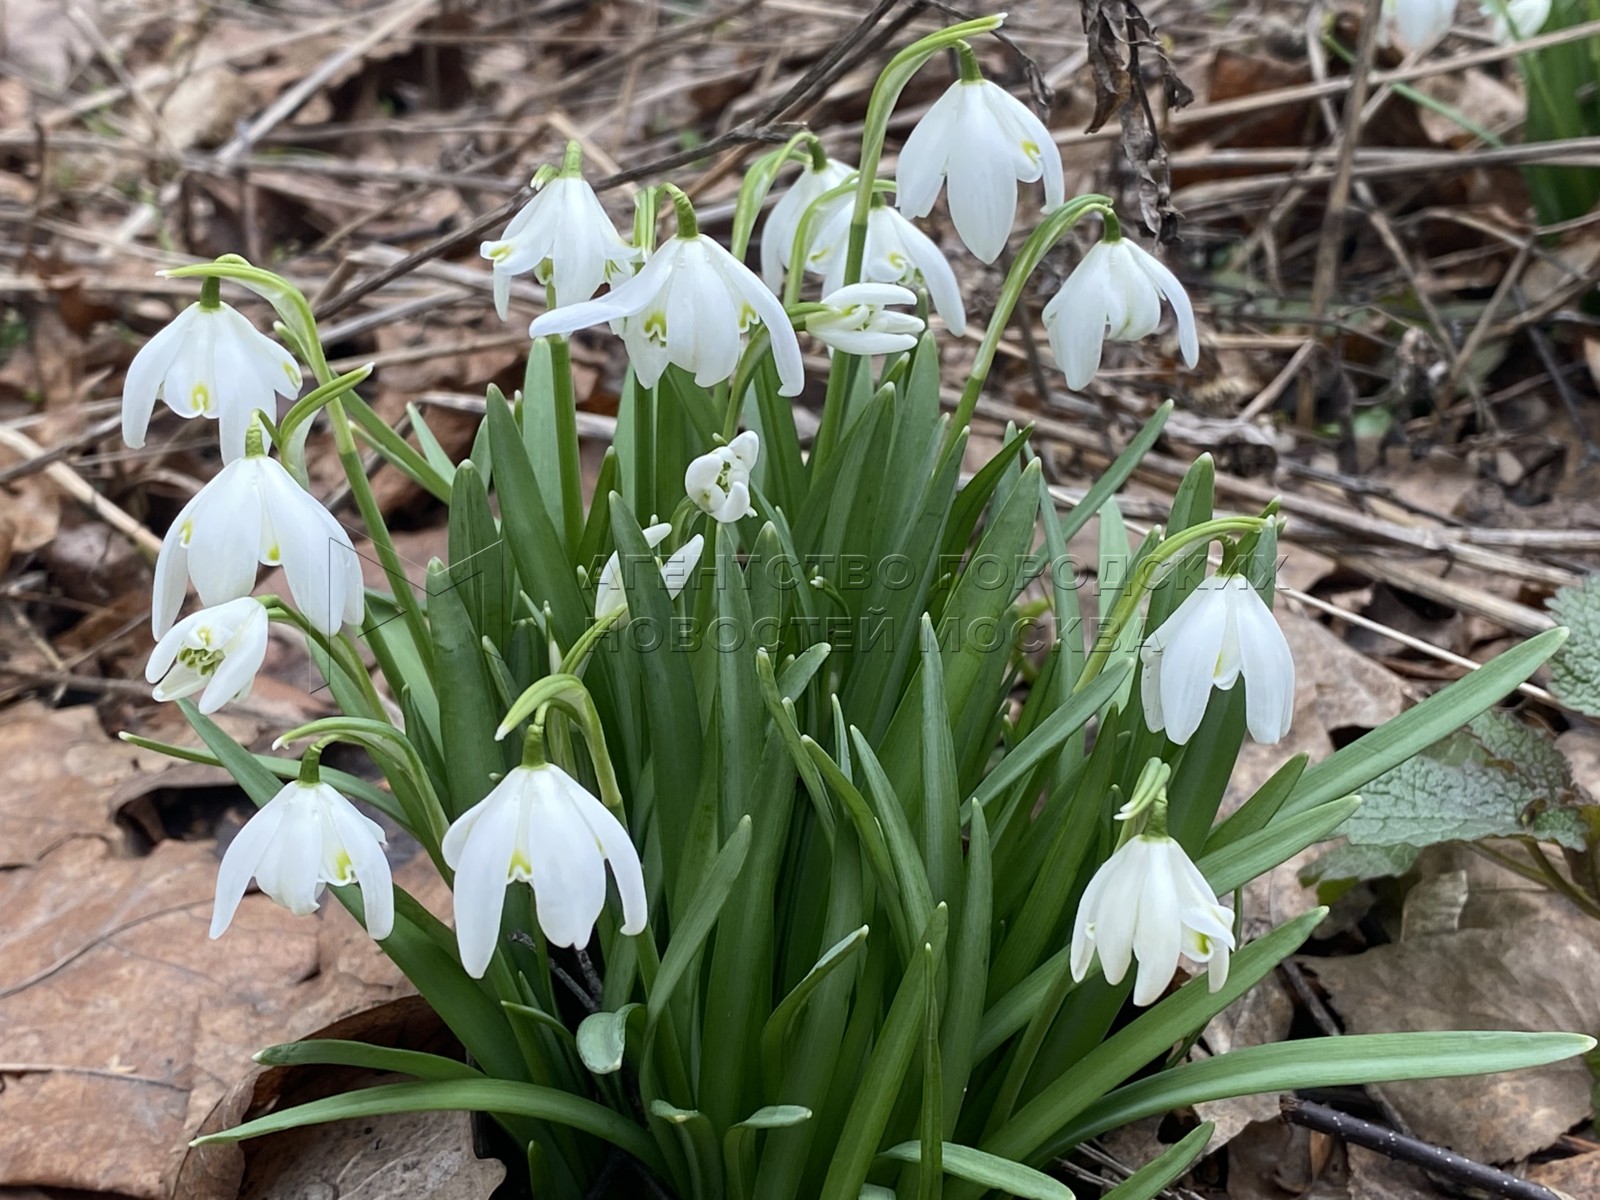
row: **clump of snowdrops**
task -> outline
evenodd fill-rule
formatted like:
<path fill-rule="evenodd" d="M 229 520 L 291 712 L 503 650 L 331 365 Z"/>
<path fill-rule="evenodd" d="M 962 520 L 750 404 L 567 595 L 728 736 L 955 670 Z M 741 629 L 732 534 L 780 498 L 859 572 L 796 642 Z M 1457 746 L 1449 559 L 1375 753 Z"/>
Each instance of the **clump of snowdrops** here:
<path fill-rule="evenodd" d="M 1317 911 L 1244 942 L 1236 896 L 1244 884 L 1340 826 L 1359 787 L 1504 696 L 1555 649 L 1564 631 L 1541 635 L 1321 763 L 1293 758 L 1224 822 L 1215 818 L 1243 737 L 1276 743 L 1293 716 L 1294 665 L 1271 611 L 1279 524 L 1274 514 L 1216 515 L 1207 459 L 1183 480 L 1167 523 L 1130 545 L 1114 496 L 1161 431 L 1163 406 L 1073 510 L 1058 513 L 1022 429 L 966 478 L 969 421 L 1008 319 L 1045 252 L 1085 220 L 1102 233 L 1043 312 L 1056 360 L 1073 387 L 1094 376 L 1106 341 L 1150 336 L 1170 306 L 1183 359 L 1197 361 L 1195 318 L 1178 279 L 1121 231 L 1108 197 L 1064 197 L 1059 153 L 1037 117 L 982 74 L 969 42 L 1000 24 L 986 17 L 928 36 L 896 54 L 875 85 L 855 166 L 803 135 L 753 163 L 740 194 L 730 247 L 701 232 L 688 197 L 669 183 L 641 192 L 630 237 L 619 235 L 585 181 L 577 147 L 535 179 L 536 196 L 485 254 L 503 315 L 518 275 L 546 288 L 519 396 L 491 391 L 470 460 L 451 462 L 414 409 L 415 447 L 374 416 L 356 392 L 370 370 L 332 374 L 306 301 L 289 282 L 232 256 L 170 273 L 200 281 L 199 300 L 141 350 L 126 381 L 125 436 L 139 445 L 156 403 L 219 422 L 225 467 L 181 511 L 155 570 L 151 683 L 181 706 L 208 749 L 259 806 L 220 864 L 212 936 L 223 934 L 250 882 L 295 914 L 313 913 L 325 888 L 357 917 L 466 1047 L 466 1061 L 327 1039 L 273 1046 L 261 1062 L 362 1064 L 415 1078 L 277 1111 L 210 1138 L 235 1139 L 343 1117 L 432 1109 L 480 1110 L 504 1128 L 541 1196 L 577 1200 L 607 1178 L 621 1194 L 694 1198 L 1066 1196 L 1042 1168 L 1086 1139 L 1143 1116 L 1243 1092 L 1511 1069 L 1586 1051 L 1583 1037 L 1476 1032 L 1357 1037 L 1257 1047 L 1191 1063 L 1175 1052 L 1309 936 Z M 299 757 L 248 754 L 206 715 L 249 692 L 273 621 L 295 628 L 320 662 L 341 714 L 282 732 Z M 964 245 L 994 261 L 1021 210 L 1044 213 L 1020 247 L 952 413 L 941 406 L 940 344 L 966 331 L 962 297 L 947 259 L 919 226 L 942 192 Z M 615 442 L 584 495 L 566 334 L 609 323 L 629 360 Z M 448 506 L 449 559 L 408 580 L 362 470 L 363 443 Z M 364 589 L 354 539 L 308 490 L 306 432 L 325 415 L 387 589 Z M 961 75 L 912 131 L 892 183 L 877 172 L 890 111 L 911 75 L 953 47 Z M 392 883 L 383 830 L 364 807 L 405 828 L 452 887 L 453 913 L 432 914 Z M 1116 1190 L 1119 1200 L 1154 1195 L 1204 1149 L 1204 1124 Z M 802 341 L 829 353 L 820 425 L 805 447 L 789 399 L 807 387 Z M 1067 544 L 1099 516 L 1098 602 L 1086 614 Z M 265 296 L 280 317 L 274 342 L 220 299 L 224 281 Z M 361 746 L 384 779 L 381 787 L 320 764 L 332 742 Z M 281 566 L 288 596 L 253 597 L 259 564 Z M 758 217 L 776 185 L 756 273 L 743 264 Z"/>

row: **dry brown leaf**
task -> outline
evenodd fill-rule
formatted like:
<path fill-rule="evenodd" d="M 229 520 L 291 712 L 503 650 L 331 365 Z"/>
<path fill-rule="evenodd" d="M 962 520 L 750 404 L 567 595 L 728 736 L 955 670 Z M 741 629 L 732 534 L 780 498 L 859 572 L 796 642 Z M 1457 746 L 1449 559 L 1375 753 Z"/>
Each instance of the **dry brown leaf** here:
<path fill-rule="evenodd" d="M 0 761 L 6 764 L 7 786 L 0 790 L 0 868 L 31 865 L 58 846 L 73 839 L 91 838 L 121 841 L 113 820 L 116 807 L 112 789 L 138 773 L 161 771 L 168 760 L 109 738 L 100 726 L 95 710 L 86 705 L 54 709 L 30 700 L 8 709 L 0 733 Z"/>
<path fill-rule="evenodd" d="M 1268 976 L 1209 1022 L 1202 1035 L 1203 1046 L 1214 1056 L 1244 1047 L 1272 1044 L 1287 1038 L 1294 1014 L 1294 1002 L 1276 973 Z M 1226 1144 L 1252 1123 L 1277 1120 L 1280 1110 L 1278 1093 L 1260 1093 L 1195 1104 L 1195 1111 L 1201 1119 L 1215 1122 L 1216 1128 L 1209 1145 L 1212 1150 Z M 1207 1057 L 1197 1050 L 1191 1059 Z"/>
<path fill-rule="evenodd" d="M 1541 917 L 1500 928 L 1469 928 L 1382 946 L 1355 957 L 1308 960 L 1350 1033 L 1462 1029 L 1600 1032 L 1600 924 L 1574 913 L 1564 918 Z M 1468 1089 L 1454 1080 L 1424 1080 L 1382 1085 L 1385 1093 L 1419 1137 L 1484 1162 L 1509 1162 L 1542 1149 L 1590 1114 L 1590 1076 L 1580 1060 L 1572 1060 L 1541 1068 L 1474 1078 Z"/>
<path fill-rule="evenodd" d="M 107 1191 L 127 1196 L 165 1200 L 183 1146 L 240 1076 L 254 1071 L 248 1056 L 262 1046 L 308 1034 L 343 1015 L 410 990 L 396 970 L 338 904 L 329 904 L 319 918 L 298 920 L 258 893 L 246 897 L 223 941 L 211 942 L 207 933 L 217 859 L 214 843 L 166 841 L 144 858 L 119 858 L 100 840 L 73 839 L 45 854 L 37 866 L 0 873 L 0 908 L 8 917 L 0 936 L 0 1029 L 5 1047 L 5 1091 L 0 1100 L 0 1187 L 28 1184 Z"/>
<path fill-rule="evenodd" d="M 1578 1200 L 1589 1200 L 1600 1195 L 1600 1151 L 1592 1151 L 1580 1155 L 1533 1165 L 1528 1172 L 1529 1177 L 1537 1183 Z"/>
<path fill-rule="evenodd" d="M 267 1139 L 274 1143 L 253 1157 L 240 1200 L 297 1200 L 324 1195 L 345 1200 L 487 1200 L 507 1173 L 499 1161 L 474 1156 L 470 1114 L 458 1111 L 388 1115 L 297 1130 Z M 400 1076 L 375 1082 L 399 1082 Z"/>

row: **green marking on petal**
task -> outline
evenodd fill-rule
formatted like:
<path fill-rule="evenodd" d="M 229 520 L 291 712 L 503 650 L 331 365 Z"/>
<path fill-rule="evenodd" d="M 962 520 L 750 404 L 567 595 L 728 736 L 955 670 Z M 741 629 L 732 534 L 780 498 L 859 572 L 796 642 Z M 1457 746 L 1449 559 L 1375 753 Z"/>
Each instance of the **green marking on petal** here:
<path fill-rule="evenodd" d="M 665 346 L 667 341 L 667 320 L 665 311 L 660 309 L 647 313 L 643 321 L 642 328 L 648 340 L 657 345 Z"/>

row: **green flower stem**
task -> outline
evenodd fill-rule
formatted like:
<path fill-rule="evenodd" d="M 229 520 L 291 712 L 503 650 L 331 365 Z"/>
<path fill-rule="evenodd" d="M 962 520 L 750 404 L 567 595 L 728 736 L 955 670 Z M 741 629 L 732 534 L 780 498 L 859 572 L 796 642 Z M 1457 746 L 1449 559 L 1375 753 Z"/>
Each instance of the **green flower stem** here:
<path fill-rule="evenodd" d="M 820 231 L 818 227 L 822 214 L 826 213 L 834 202 L 852 193 L 860 176 L 856 175 L 824 192 L 809 204 L 797 224 L 790 250 L 790 267 L 786 277 L 783 297 L 786 307 L 797 305 L 804 280 L 806 263 L 814 240 Z M 884 182 L 876 185 L 872 194 L 887 194 L 892 188 L 891 184 Z"/>
<path fill-rule="evenodd" d="M 388 531 L 355 442 L 352 425 L 346 413 L 341 399 L 332 399 L 328 405 L 338 456 L 344 469 L 359 510 L 416 650 L 431 675 L 433 647 L 424 610 L 405 575 L 402 562 Z"/>
<path fill-rule="evenodd" d="M 699 236 L 699 226 L 692 202 L 686 193 L 675 184 L 667 183 L 662 186 L 674 204 L 677 236 L 683 238 L 694 238 Z"/>
<path fill-rule="evenodd" d="M 564 657 L 560 669 L 561 673 L 576 676 L 580 675 L 592 649 L 605 634 L 618 623 L 626 613 L 626 609 L 620 609 L 598 620 L 583 632 Z"/>
<path fill-rule="evenodd" d="M 215 310 L 221 307 L 221 280 L 215 276 L 203 278 L 198 303 L 202 310 Z"/>
<path fill-rule="evenodd" d="M 560 175 L 570 178 L 581 176 L 582 160 L 582 146 L 577 140 L 573 139 L 566 143 Z"/>
<path fill-rule="evenodd" d="M 851 222 L 844 280 L 846 284 L 859 282 L 864 254 L 867 220 L 890 117 L 900 94 L 913 76 L 930 58 L 970 37 L 993 31 L 1003 23 L 1004 15 L 994 15 L 959 23 L 918 40 L 895 55 L 878 78 L 870 98 L 863 127 L 855 203 Z"/>
<path fill-rule="evenodd" d="M 576 404 L 572 375 L 569 343 L 566 337 L 557 335 L 549 337 L 553 383 L 554 424 L 558 459 L 564 535 L 569 557 L 575 558 L 582 538 L 584 522 L 580 451 L 576 417 Z M 550 305 L 554 307 L 554 294 L 551 288 Z M 524 397 L 525 404 L 533 398 Z"/>
<path fill-rule="evenodd" d="M 945 449 L 969 423 L 994 361 L 1001 338 L 1029 278 L 1043 258 L 1068 231 L 1087 215 L 1098 212 L 1107 223 L 1108 236 L 1115 220 L 1111 199 L 1098 193 L 1075 198 L 1054 211 L 1031 233 L 1017 254 L 1004 283 L 945 438 Z"/>
<path fill-rule="evenodd" d="M 371 751 L 374 743 L 398 752 L 424 803 L 423 811 L 418 812 L 406 811 L 414 833 L 434 857 L 446 879 L 451 877 L 438 851 L 449 823 L 429 776 L 414 746 L 407 736 L 386 721 L 343 716 L 319 719 L 287 731 L 273 745 L 280 747 L 307 737 L 320 736 L 319 745 L 334 739 L 347 741 Z"/>
<path fill-rule="evenodd" d="M 583 734 L 595 772 L 602 802 L 622 819 L 624 811 L 622 792 L 609 753 L 599 712 L 582 680 L 575 674 L 562 672 L 539 680 L 523 692 L 512 705 L 495 733 L 497 740 L 503 738 L 517 725 L 532 715 L 524 746 L 523 766 L 537 766 L 545 763 L 545 727 L 551 707 L 557 708 L 573 720 Z M 586 634 L 609 628 L 615 618 L 594 624 Z"/>
<path fill-rule="evenodd" d="M 638 515 L 643 519 L 654 510 L 655 494 L 654 460 L 655 456 L 655 413 L 656 389 L 642 387 L 634 376 L 636 424 L 633 431 L 634 477 L 635 504 Z"/>
<path fill-rule="evenodd" d="M 371 679 L 354 648 L 344 633 L 330 639 L 313 627 L 302 614 L 274 596 L 262 600 L 271 619 L 294 625 L 307 639 L 321 649 L 330 665 L 336 665 L 361 692 L 374 719 L 386 721 L 383 705 Z"/>
<path fill-rule="evenodd" d="M 975 53 L 970 45 L 965 40 L 957 43 L 955 48 L 957 52 L 959 63 L 959 73 L 961 82 L 970 84 L 984 82 L 984 76 Z"/>
<path fill-rule="evenodd" d="M 1135 570 L 1125 590 L 1118 600 L 1105 626 L 1096 636 L 1094 647 L 1073 690 L 1074 694 L 1084 689 L 1103 669 L 1124 628 L 1134 615 L 1145 594 L 1154 584 L 1162 566 L 1195 544 L 1210 541 L 1224 534 L 1254 532 L 1263 527 L 1266 519 L 1258 517 L 1231 517 L 1213 520 L 1187 528 L 1157 544 Z"/>
<path fill-rule="evenodd" d="M 854 381 L 855 373 L 863 368 L 860 356 L 836 353 L 829 374 L 822 413 L 807 466 L 813 480 L 817 479 L 831 455 L 844 423 L 844 412 Z"/>

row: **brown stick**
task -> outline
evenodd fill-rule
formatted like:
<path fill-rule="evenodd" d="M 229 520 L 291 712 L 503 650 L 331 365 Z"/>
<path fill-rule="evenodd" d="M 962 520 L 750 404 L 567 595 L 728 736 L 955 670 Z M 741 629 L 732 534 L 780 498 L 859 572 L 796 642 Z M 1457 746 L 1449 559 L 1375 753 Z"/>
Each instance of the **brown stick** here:
<path fill-rule="evenodd" d="M 1285 1095 L 1280 1102 L 1285 1121 L 1338 1137 L 1350 1144 L 1361 1146 L 1391 1158 L 1421 1167 L 1430 1172 L 1509 1200 L 1561 1200 L 1556 1193 L 1536 1183 L 1466 1158 L 1458 1154 L 1319 1104 Z"/>

